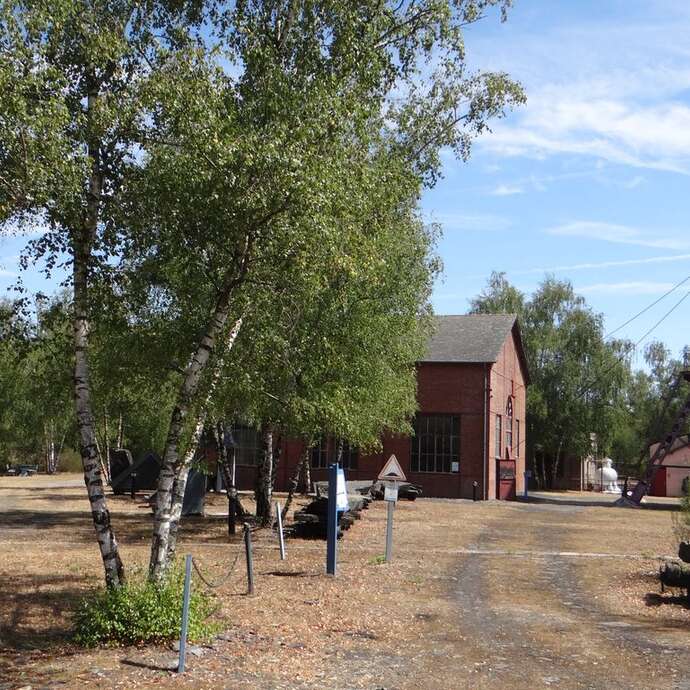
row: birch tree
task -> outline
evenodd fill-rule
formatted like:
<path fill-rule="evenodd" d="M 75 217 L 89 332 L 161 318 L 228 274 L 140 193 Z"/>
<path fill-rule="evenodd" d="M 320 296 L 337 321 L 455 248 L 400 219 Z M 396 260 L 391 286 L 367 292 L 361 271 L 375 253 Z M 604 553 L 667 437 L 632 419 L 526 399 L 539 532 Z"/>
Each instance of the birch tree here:
<path fill-rule="evenodd" d="M 182 367 L 163 456 L 149 572 L 154 581 L 165 575 L 170 559 L 169 537 L 176 529 L 177 502 L 186 481 L 190 446 L 216 361 L 229 350 L 229 325 L 255 305 L 250 288 L 265 282 L 305 245 L 335 242 L 338 230 L 330 220 L 349 203 L 342 183 L 358 174 L 372 150 L 385 151 L 396 161 L 403 161 L 416 180 L 417 188 L 434 182 L 440 171 L 439 149 L 446 147 L 467 158 L 472 137 L 486 128 L 489 119 L 523 98 L 520 88 L 503 74 L 467 73 L 463 30 L 494 5 L 505 8 L 509 3 L 494 0 L 396 3 L 381 2 L 253 0 L 219 8 L 210 25 L 209 36 L 217 37 L 213 52 L 203 48 L 178 57 L 149 93 L 152 103 L 165 103 L 154 111 L 155 134 L 149 142 L 144 175 L 131 190 L 139 231 L 128 258 L 130 266 L 151 270 L 163 291 L 166 311 L 175 313 L 185 337 L 178 337 Z M 163 99 L 157 88 L 174 95 Z"/>
<path fill-rule="evenodd" d="M 200 2 L 162 2 L 142 3 L 118 0 L 94 3 L 87 0 L 39 0 L 29 3 L 18 0 L 0 1 L 0 175 L 0 228 L 9 232 L 28 228 L 41 236 L 30 243 L 24 262 L 43 257 L 48 272 L 65 257 L 71 272 L 75 411 L 86 487 L 108 586 L 115 587 L 123 582 L 124 569 L 112 527 L 96 451 L 97 440 L 89 368 L 89 329 L 93 309 L 89 284 L 95 273 L 106 270 L 120 240 L 118 218 L 119 196 L 142 148 L 141 123 L 150 121 L 139 96 L 141 85 L 176 48 L 190 39 L 190 28 L 201 19 Z M 160 44 L 166 45 L 167 53 L 157 49 Z"/>

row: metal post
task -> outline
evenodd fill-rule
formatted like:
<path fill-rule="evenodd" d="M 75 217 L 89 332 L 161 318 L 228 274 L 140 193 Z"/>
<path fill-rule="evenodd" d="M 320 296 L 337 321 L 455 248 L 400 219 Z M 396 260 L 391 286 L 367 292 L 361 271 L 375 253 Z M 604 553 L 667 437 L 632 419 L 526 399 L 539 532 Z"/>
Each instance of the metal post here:
<path fill-rule="evenodd" d="M 232 449 L 231 476 L 231 486 L 227 487 L 228 497 L 228 533 L 232 535 L 236 534 L 237 508 L 237 491 L 235 483 L 236 453 L 236 449 L 233 444 Z"/>
<path fill-rule="evenodd" d="M 477 481 L 473 481 L 472 487 L 473 493 L 473 501 L 477 501 L 478 499 L 477 497 L 478 483 Z"/>
<path fill-rule="evenodd" d="M 391 562 L 392 558 L 393 524 L 394 501 L 387 501 L 387 520 L 386 539 L 385 562 Z"/>
<path fill-rule="evenodd" d="M 188 629 L 189 615 L 189 609 L 191 585 L 192 554 L 187 554 L 185 562 L 185 575 L 183 595 L 183 602 L 181 628 L 179 650 L 178 673 L 183 673 L 185 669 L 186 653 L 186 645 Z"/>
<path fill-rule="evenodd" d="M 137 475 L 136 471 L 131 473 L 130 495 L 132 499 L 135 499 L 136 495 L 136 483 Z"/>
<path fill-rule="evenodd" d="M 529 480 L 531 476 L 531 472 L 529 471 L 525 471 L 524 474 L 524 498 L 528 498 L 528 486 Z"/>
<path fill-rule="evenodd" d="M 250 527 L 248 523 L 244 523 L 244 535 L 246 558 L 248 589 L 248 594 L 251 595 L 254 593 L 253 568 L 253 564 L 252 547 Z"/>
<path fill-rule="evenodd" d="M 280 503 L 276 502 L 276 512 L 278 531 L 279 542 L 280 552 L 280 556 L 281 560 L 286 560 L 286 555 L 284 539 L 282 520 L 281 510 Z"/>
<path fill-rule="evenodd" d="M 337 464 L 330 464 L 328 470 L 328 495 L 327 518 L 327 559 L 326 570 L 327 574 L 336 576 L 337 547 L 337 532 L 338 528 L 337 511 Z"/>

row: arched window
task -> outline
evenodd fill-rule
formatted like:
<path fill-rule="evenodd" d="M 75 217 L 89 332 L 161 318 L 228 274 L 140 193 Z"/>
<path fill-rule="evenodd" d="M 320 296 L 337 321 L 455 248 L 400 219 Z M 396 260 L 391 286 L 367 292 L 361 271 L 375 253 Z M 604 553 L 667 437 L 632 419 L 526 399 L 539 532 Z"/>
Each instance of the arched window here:
<path fill-rule="evenodd" d="M 513 449 L 513 401 L 512 396 L 508 398 L 506 406 L 506 420 L 505 431 L 506 435 L 505 440 L 505 444 L 508 449 L 510 454 L 512 455 Z"/>

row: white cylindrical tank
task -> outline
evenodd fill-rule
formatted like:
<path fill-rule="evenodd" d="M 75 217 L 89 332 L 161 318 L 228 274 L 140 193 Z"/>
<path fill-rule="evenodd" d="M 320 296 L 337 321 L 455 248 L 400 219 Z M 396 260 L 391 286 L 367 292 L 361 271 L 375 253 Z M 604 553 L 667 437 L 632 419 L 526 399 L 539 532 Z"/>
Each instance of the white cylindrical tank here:
<path fill-rule="evenodd" d="M 597 472 L 597 480 L 601 487 L 601 492 L 621 494 L 621 489 L 617 483 L 618 476 L 617 472 L 612 466 L 613 461 L 609 458 L 604 458 L 601 463 L 601 467 Z"/>

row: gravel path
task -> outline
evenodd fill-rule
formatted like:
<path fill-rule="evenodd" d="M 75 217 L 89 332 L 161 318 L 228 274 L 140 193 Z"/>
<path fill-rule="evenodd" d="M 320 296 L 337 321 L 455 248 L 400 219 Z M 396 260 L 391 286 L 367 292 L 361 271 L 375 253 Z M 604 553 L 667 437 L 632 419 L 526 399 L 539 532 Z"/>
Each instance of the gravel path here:
<path fill-rule="evenodd" d="M 585 555 L 575 560 L 564 546 L 569 533 L 564 527 L 551 527 L 548 520 L 517 520 L 488 525 L 476 546 L 478 550 L 518 543 L 523 546 L 533 542 L 550 555 L 535 553 L 518 558 L 509 555 L 493 557 L 467 556 L 459 563 L 457 584 L 453 589 L 459 629 L 477 658 L 471 677 L 463 687 L 482 688 L 532 688 L 536 687 L 642 689 L 660 687 L 690 689 L 690 679 L 684 679 L 684 669 L 690 668 L 690 639 L 684 626 L 670 635 L 648 621 L 640 621 L 634 616 L 613 616 L 600 607 L 596 594 L 586 588 L 580 577 L 580 569 L 593 567 Z M 538 507 L 524 505 L 520 510 L 528 512 Z M 571 509 L 574 518 L 582 508 Z M 562 512 L 564 508 L 553 506 L 554 512 Z M 577 529 L 577 520 L 573 520 L 573 529 Z"/>
<path fill-rule="evenodd" d="M 168 647 L 79 650 L 69 644 L 69 614 L 78 596 L 100 583 L 101 569 L 84 491 L 77 477 L 41 478 L 0 480 L 0 690 L 30 687 L 176 688 L 251 690 L 453 690 L 457 689 L 588 688 L 690 690 L 689 611 L 669 596 L 659 598 L 653 575 L 657 556 L 674 552 L 670 513 L 563 504 L 525 504 L 424 499 L 396 507 L 393 564 L 380 565 L 387 511 L 375 502 L 340 543 L 339 575 L 334 579 L 323 575 L 324 542 L 292 539 L 288 544 L 288 562 L 279 562 L 273 533 L 255 534 L 256 596 L 246 598 L 242 572 L 218 593 L 226 632 L 198 657 L 189 657 L 189 671 L 182 677 L 163 669 L 172 657 Z M 214 580 L 242 544 L 228 541 L 222 510 L 224 497 L 209 497 L 209 517 L 183 523 L 180 552 L 192 552 Z M 110 504 L 128 567 L 146 567 L 151 514 L 127 497 L 114 497 Z"/>

